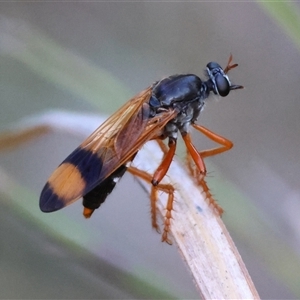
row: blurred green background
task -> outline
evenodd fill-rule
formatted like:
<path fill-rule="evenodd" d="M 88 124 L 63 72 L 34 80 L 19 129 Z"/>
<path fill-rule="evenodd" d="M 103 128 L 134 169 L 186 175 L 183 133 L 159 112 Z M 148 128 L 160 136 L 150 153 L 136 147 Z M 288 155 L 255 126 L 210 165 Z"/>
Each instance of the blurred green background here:
<path fill-rule="evenodd" d="M 0 128 L 3 132 L 22 118 L 52 109 L 110 114 L 132 96 L 160 78 L 177 73 L 194 73 L 202 77 L 207 63 L 214 60 L 225 67 L 230 53 L 239 67 L 230 73 L 233 83 L 245 85 L 245 90 L 233 92 L 225 99 L 210 98 L 199 122 L 214 131 L 232 140 L 236 146 L 230 151 L 208 160 L 209 183 L 215 197 L 225 210 L 223 219 L 230 231 L 261 297 L 267 299 L 300 298 L 300 224 L 299 151 L 300 147 L 299 54 L 299 2 L 162 2 L 158 1 L 132 2 L 37 2 L 0 2 Z M 54 214 L 42 214 L 38 208 L 39 193 L 51 172 L 81 141 L 79 137 L 62 133 L 53 133 L 40 140 L 31 142 L 17 149 L 0 153 L 1 216 L 0 221 L 0 298 L 62 299 L 141 298 L 180 298 L 191 299 L 199 297 L 190 275 L 175 246 L 171 247 L 160 242 L 160 236 L 151 230 L 148 196 L 130 175 L 126 175 L 100 210 L 88 221 L 82 219 L 80 202 Z M 213 144 L 195 132 L 194 138 L 197 149 L 205 149 Z"/>

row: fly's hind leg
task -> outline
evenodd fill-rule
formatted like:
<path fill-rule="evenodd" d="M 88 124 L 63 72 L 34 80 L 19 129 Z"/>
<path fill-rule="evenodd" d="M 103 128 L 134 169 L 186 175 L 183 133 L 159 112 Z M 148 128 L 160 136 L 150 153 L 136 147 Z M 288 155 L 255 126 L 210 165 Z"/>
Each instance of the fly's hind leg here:
<path fill-rule="evenodd" d="M 160 234 L 160 229 L 157 223 L 157 191 L 162 191 L 168 194 L 168 198 L 166 208 L 166 212 L 164 218 L 164 226 L 162 236 L 162 242 L 166 242 L 171 245 L 172 241 L 169 239 L 168 235 L 170 231 L 170 225 L 172 217 L 173 204 L 174 200 L 174 187 L 170 184 L 162 184 L 158 183 L 156 186 L 152 184 L 153 176 L 146 172 L 131 166 L 127 168 L 131 174 L 140 178 L 152 185 L 150 197 L 151 203 L 151 217 L 152 227 Z"/>
<path fill-rule="evenodd" d="M 168 197 L 164 219 L 164 227 L 162 235 L 162 241 L 172 245 L 172 241 L 168 237 L 170 230 L 174 198 L 174 187 L 170 184 L 162 184 L 159 182 L 163 179 L 167 172 L 173 159 L 175 153 L 177 141 L 176 138 L 169 137 L 168 146 L 169 147 L 165 146 L 163 142 L 158 139 L 157 140 L 161 148 L 164 153 L 164 156 L 160 164 L 152 176 L 146 172 L 133 167 L 129 167 L 128 171 L 134 175 L 139 177 L 152 184 L 150 197 L 151 201 L 151 213 L 152 225 L 159 233 L 159 227 L 157 223 L 157 191 L 159 190 L 164 192 L 168 194 Z"/>

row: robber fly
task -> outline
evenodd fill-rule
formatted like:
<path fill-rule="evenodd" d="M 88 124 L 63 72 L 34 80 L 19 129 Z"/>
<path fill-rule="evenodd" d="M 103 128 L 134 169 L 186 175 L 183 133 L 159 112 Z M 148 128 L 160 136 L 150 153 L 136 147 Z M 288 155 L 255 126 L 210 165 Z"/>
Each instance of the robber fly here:
<path fill-rule="evenodd" d="M 172 185 L 159 183 L 167 172 L 174 156 L 176 147 L 178 132 L 180 132 L 186 146 L 189 159 L 189 168 L 191 169 L 191 161 L 196 169 L 196 174 L 203 176 L 207 173 L 203 158 L 229 150 L 233 145 L 230 141 L 195 123 L 204 106 L 206 100 L 212 92 L 223 97 L 227 96 L 231 90 L 242 89 L 242 85 L 232 85 L 227 74 L 229 70 L 235 68 L 237 64 L 230 65 L 232 61 L 231 54 L 225 70 L 216 62 L 209 62 L 206 67 L 207 80 L 203 81 L 197 76 L 193 74 L 187 74 L 173 75 L 156 82 L 134 97 L 126 103 L 110 117 L 61 163 L 48 180 L 40 195 L 40 209 L 44 212 L 52 212 L 60 209 L 83 197 L 84 215 L 88 219 L 95 209 L 99 208 L 106 198 L 112 191 L 119 179 L 128 171 L 152 184 L 151 203 L 152 226 L 159 232 L 159 227 L 156 220 L 156 199 L 158 190 L 166 192 L 168 195 L 162 240 L 171 244 L 168 234 L 170 230 L 170 223 L 174 197 L 174 189 Z M 140 148 L 149 140 L 157 140 L 164 151 L 164 157 L 153 175 L 149 174 L 130 165 Z M 216 148 L 198 152 L 192 142 L 189 131 L 191 126 L 222 146 Z M 168 147 L 161 141 L 168 138 Z M 221 213 L 222 209 L 216 205 L 217 210 Z"/>

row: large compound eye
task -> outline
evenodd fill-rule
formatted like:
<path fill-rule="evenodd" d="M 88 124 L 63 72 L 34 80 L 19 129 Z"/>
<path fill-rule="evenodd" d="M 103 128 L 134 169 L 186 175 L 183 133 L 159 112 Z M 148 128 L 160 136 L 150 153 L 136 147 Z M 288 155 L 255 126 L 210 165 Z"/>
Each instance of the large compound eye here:
<path fill-rule="evenodd" d="M 206 67 L 207 74 L 209 78 L 208 82 L 210 91 L 213 91 L 214 94 L 219 95 L 223 97 L 227 96 L 231 90 L 241 89 L 244 87 L 240 85 L 231 85 L 231 83 L 227 74 L 229 70 L 233 69 L 233 68 L 237 67 L 237 64 L 234 64 L 230 65 L 232 61 L 232 56 L 231 54 L 227 65 L 225 69 L 223 70 L 221 66 L 217 63 L 215 62 L 209 62 Z"/>
<path fill-rule="evenodd" d="M 224 97 L 228 95 L 230 91 L 230 84 L 227 78 L 221 74 L 217 74 L 215 77 L 215 82 L 217 91 L 220 96 Z"/>

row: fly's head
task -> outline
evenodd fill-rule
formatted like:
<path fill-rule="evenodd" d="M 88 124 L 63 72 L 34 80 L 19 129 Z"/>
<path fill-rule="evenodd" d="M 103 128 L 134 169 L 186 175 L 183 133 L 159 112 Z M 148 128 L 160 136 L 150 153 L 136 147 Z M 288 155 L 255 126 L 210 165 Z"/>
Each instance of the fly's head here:
<path fill-rule="evenodd" d="M 232 56 L 231 54 L 227 65 L 225 69 L 223 71 L 223 69 L 219 64 L 215 62 L 211 62 L 207 64 L 206 68 L 207 74 L 209 78 L 211 89 L 214 93 L 214 94 L 219 95 L 223 97 L 227 96 L 231 90 L 241 89 L 244 87 L 240 85 L 232 85 L 229 78 L 227 74 L 228 74 L 229 70 L 230 70 L 238 66 L 238 64 L 229 65 L 232 61 Z"/>

